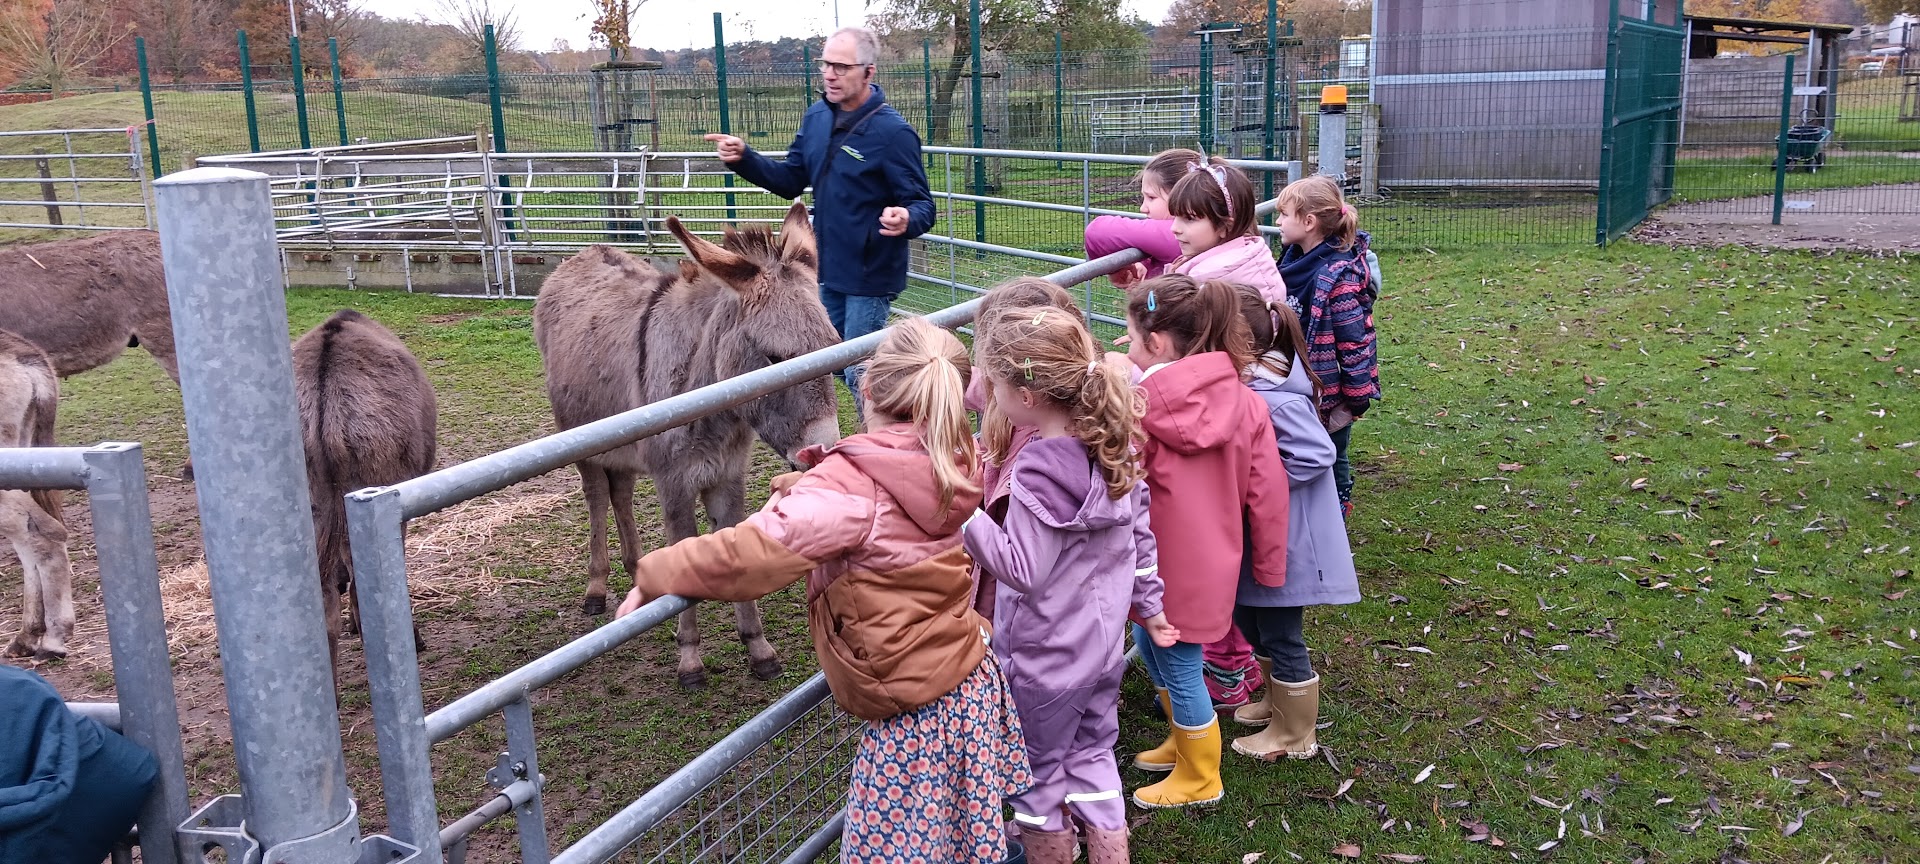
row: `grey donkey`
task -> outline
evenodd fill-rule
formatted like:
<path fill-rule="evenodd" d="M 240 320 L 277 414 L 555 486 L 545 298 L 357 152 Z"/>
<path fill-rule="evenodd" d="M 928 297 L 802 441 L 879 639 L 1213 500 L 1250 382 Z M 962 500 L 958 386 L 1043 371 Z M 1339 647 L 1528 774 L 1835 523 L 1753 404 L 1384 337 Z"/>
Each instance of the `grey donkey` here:
<path fill-rule="evenodd" d="M 0 534 L 12 543 L 21 560 L 23 575 L 23 619 L 20 629 L 6 649 L 7 656 L 33 656 L 43 659 L 64 657 L 76 621 L 71 590 L 72 572 L 62 511 L 62 493 L 56 490 L 0 490 Z M 54 367 L 41 349 L 12 333 L 0 329 L 0 447 L 53 446 L 59 393 Z"/>
<path fill-rule="evenodd" d="M 293 366 L 319 563 L 319 582 L 336 680 L 341 619 L 340 595 L 352 590 L 351 554 L 343 496 L 362 488 L 395 484 L 432 471 L 436 459 L 437 397 L 419 362 L 390 330 L 356 310 L 340 310 L 292 345 Z M 352 604 L 352 631 L 359 632 L 357 598 Z"/>
<path fill-rule="evenodd" d="M 803 203 L 792 206 L 777 237 L 761 227 L 727 231 L 720 245 L 691 234 L 674 216 L 666 224 L 691 258 L 668 270 L 608 246 L 593 245 L 560 265 L 542 286 L 534 308 L 534 332 L 545 366 L 548 392 L 559 429 L 573 428 L 833 345 L 839 340 L 818 297 L 817 245 Z M 698 533 L 695 502 L 703 503 L 712 529 L 733 525 L 745 517 L 745 482 L 754 433 L 791 464 L 802 449 L 839 438 L 837 399 L 829 377 L 823 376 L 578 462 L 591 522 L 589 582 L 583 610 L 591 616 L 605 613 L 609 562 L 607 520 L 610 505 L 620 537 L 622 563 L 631 576 L 641 552 L 632 503 L 636 479 L 641 473 L 653 478 L 671 543 Z M 735 604 L 738 635 L 748 648 L 752 674 L 764 680 L 779 676 L 782 666 L 764 635 L 758 607 L 751 602 Z M 691 608 L 677 621 L 678 681 L 686 689 L 705 686 L 696 613 Z"/>

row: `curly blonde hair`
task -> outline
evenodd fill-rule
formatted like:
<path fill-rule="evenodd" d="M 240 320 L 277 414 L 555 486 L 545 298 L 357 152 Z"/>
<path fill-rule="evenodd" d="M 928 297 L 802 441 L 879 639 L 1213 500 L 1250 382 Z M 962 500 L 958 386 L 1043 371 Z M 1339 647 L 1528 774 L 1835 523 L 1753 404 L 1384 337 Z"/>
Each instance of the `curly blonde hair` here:
<path fill-rule="evenodd" d="M 990 379 L 1015 385 L 1066 409 L 1071 417 L 1071 433 L 1088 447 L 1107 485 L 1109 497 L 1117 500 L 1127 495 L 1146 474 L 1137 457 L 1145 441 L 1141 420 L 1145 412 L 1145 400 L 1132 385 L 1128 372 L 1109 362 L 1080 318 L 1051 307 L 1008 307 L 997 308 L 990 319 L 981 323 L 989 347 L 981 363 Z M 1007 442 L 989 437 L 989 458 L 1002 463 L 1007 457 Z"/>

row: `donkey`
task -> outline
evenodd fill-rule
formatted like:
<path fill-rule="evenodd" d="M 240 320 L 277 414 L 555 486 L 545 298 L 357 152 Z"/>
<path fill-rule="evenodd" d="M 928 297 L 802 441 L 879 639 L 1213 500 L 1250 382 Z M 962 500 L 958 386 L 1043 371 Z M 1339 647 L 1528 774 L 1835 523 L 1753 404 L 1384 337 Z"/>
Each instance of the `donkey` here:
<path fill-rule="evenodd" d="M 144 346 L 177 386 L 179 378 L 158 234 L 152 231 L 138 230 L 0 249 L 0 328 L 11 331 L 44 350 L 59 377 L 68 377 L 109 363 L 129 347 Z M 190 460 L 183 470 L 189 480 L 192 474 Z"/>
<path fill-rule="evenodd" d="M 65 657 L 75 621 L 71 590 L 71 567 L 62 510 L 62 494 L 57 490 L 0 490 L 0 532 L 12 543 L 20 559 L 24 577 L 22 626 L 4 652 L 9 656 L 33 656 L 43 659 Z M 42 350 L 16 334 L 0 329 L 0 447 L 49 446 L 53 445 L 59 387 L 53 365 Z"/>
<path fill-rule="evenodd" d="M 437 396 L 418 361 L 391 331 L 357 311 L 346 308 L 305 334 L 292 345 L 293 366 L 307 471 L 330 656 L 337 671 L 341 595 L 352 588 L 351 558 L 343 495 L 362 488 L 395 484 L 432 471 L 436 457 Z M 359 633 L 357 599 L 352 602 L 351 632 Z"/>
<path fill-rule="evenodd" d="M 762 228 L 728 230 L 720 246 L 691 234 L 674 216 L 666 224 L 691 258 L 666 271 L 617 249 L 596 244 L 561 264 L 545 282 L 534 305 L 534 334 L 542 356 L 557 427 L 568 429 L 837 344 L 838 338 L 818 298 L 816 245 L 804 204 L 793 205 L 777 237 Z M 632 501 L 637 475 L 653 477 L 671 542 L 697 534 L 696 499 L 703 502 L 711 528 L 731 526 L 744 518 L 745 483 L 753 432 L 791 464 L 803 448 L 838 440 L 837 400 L 829 378 L 824 376 L 577 462 L 589 508 L 591 530 L 589 582 L 583 610 L 590 615 L 604 614 L 609 570 L 607 516 L 611 504 L 626 572 L 633 574 L 640 552 Z M 781 674 L 781 664 L 766 640 L 756 604 L 735 603 L 738 634 L 749 650 L 751 674 L 766 681 Z M 706 684 L 695 611 L 682 613 L 677 628 L 679 684 L 691 690 Z"/>

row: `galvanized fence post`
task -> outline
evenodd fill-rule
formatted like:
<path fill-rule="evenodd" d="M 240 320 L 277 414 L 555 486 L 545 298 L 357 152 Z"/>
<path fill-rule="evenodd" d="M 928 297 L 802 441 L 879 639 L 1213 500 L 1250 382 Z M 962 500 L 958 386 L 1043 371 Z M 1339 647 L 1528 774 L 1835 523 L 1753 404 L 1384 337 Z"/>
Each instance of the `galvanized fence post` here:
<path fill-rule="evenodd" d="M 244 810 L 243 831 L 265 851 L 265 860 L 342 864 L 355 860 L 358 825 L 346 780 L 334 686 L 328 655 L 288 332 L 284 286 L 275 238 L 267 175 L 234 169 L 204 168 L 175 173 L 154 183 L 162 250 L 198 495 L 199 508 Z"/>
<path fill-rule="evenodd" d="M 533 786 L 533 792 L 527 800 L 515 808 L 516 827 L 521 849 L 522 864 L 547 864 L 551 857 L 540 790 L 542 779 L 539 770 L 536 749 L 536 736 L 531 707 L 531 693 L 502 708 L 509 746 L 501 763 L 490 776 L 497 788 L 504 790 L 518 780 L 529 781 Z"/>
<path fill-rule="evenodd" d="M 261 151 L 254 87 L 252 79 L 250 53 L 247 32 L 240 30 L 237 37 L 240 69 L 250 151 L 256 153 Z"/>
<path fill-rule="evenodd" d="M 142 860 L 151 864 L 174 864 L 180 859 L 173 830 L 188 818 L 188 790 L 183 769 L 184 755 L 159 585 L 146 478 L 140 444 L 102 444 L 83 453 L 88 467 L 87 489 L 123 734 L 153 754 L 160 769 L 156 788 L 142 807 L 138 823 Z"/>
<path fill-rule="evenodd" d="M 391 489 L 369 489 L 347 495 L 345 505 L 354 575 L 353 589 L 358 600 L 384 798 L 390 831 L 399 839 L 418 847 L 426 861 L 441 860 L 438 815 L 430 763 L 431 742 L 427 734 L 405 563 L 405 517 L 399 493 Z"/>
<path fill-rule="evenodd" d="M 1775 181 L 1772 208 L 1771 224 L 1780 225 L 1782 221 L 1785 182 L 1788 159 L 1788 137 L 1790 129 L 1792 100 L 1794 93 L 1794 78 L 1795 56 L 1789 53 L 1785 58 L 1785 70 L 1782 88 L 1778 136 L 1776 140 Z"/>
<path fill-rule="evenodd" d="M 152 177 L 156 179 L 160 177 L 162 172 L 153 97 L 144 37 L 136 37 L 136 52 L 148 139 Z"/>

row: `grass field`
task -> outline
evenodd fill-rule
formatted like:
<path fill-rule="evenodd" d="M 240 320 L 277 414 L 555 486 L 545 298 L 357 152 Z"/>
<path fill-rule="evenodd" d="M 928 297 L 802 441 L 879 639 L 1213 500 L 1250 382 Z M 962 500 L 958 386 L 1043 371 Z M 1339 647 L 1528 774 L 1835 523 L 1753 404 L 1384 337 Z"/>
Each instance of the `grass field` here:
<path fill-rule="evenodd" d="M 1351 843 L 1361 856 L 1426 855 L 1428 860 L 1697 861 L 1902 861 L 1920 841 L 1920 758 L 1912 750 L 1920 718 L 1920 623 L 1911 576 L 1920 455 L 1912 339 L 1920 290 L 1908 262 L 1870 257 L 1691 251 L 1619 243 L 1609 250 L 1509 248 L 1385 252 L 1386 293 L 1376 308 L 1386 399 L 1358 426 L 1353 534 L 1366 600 L 1309 615 L 1330 759 L 1270 765 L 1227 755 L 1227 802 L 1206 812 L 1137 814 L 1137 861 L 1335 860 Z M 665 627 L 541 694 L 536 709 L 556 849 L 570 842 L 794 683 L 810 664 L 799 595 L 789 589 L 763 604 L 790 673 L 775 685 L 751 681 L 722 609 L 705 610 L 712 689 L 685 695 L 672 685 L 672 636 Z M 451 595 L 421 610 L 428 710 L 582 633 L 585 516 L 570 472 L 559 472 L 488 500 L 554 495 L 553 504 L 468 542 Z M 543 434 L 549 427 L 527 304 L 301 289 L 288 297 L 294 333 L 346 305 L 366 310 L 407 340 L 440 391 L 443 465 Z M 138 350 L 108 367 L 67 381 L 60 428 L 63 441 L 143 440 L 154 475 L 163 571 L 192 561 L 199 541 L 189 488 L 167 477 L 186 454 L 177 392 Z M 204 646 L 179 657 L 196 801 L 236 787 L 219 720 L 218 659 Z M 497 720 L 436 749 L 442 817 L 450 820 L 485 796 L 480 776 L 502 741 Z M 370 827 L 382 820 L 364 683 L 342 693 L 350 770 Z M 1134 675 L 1124 694 L 1122 757 L 1159 741 L 1148 690 Z M 66 689 L 107 691 L 98 656 L 42 668 Z M 88 553 L 80 551 L 82 629 L 100 617 Z M 510 827 L 496 826 L 481 840 L 481 861 L 511 858 Z M 16 566 L 0 582 L 0 616 L 18 603 Z M 657 544 L 659 518 L 645 495 L 641 521 Z"/>

